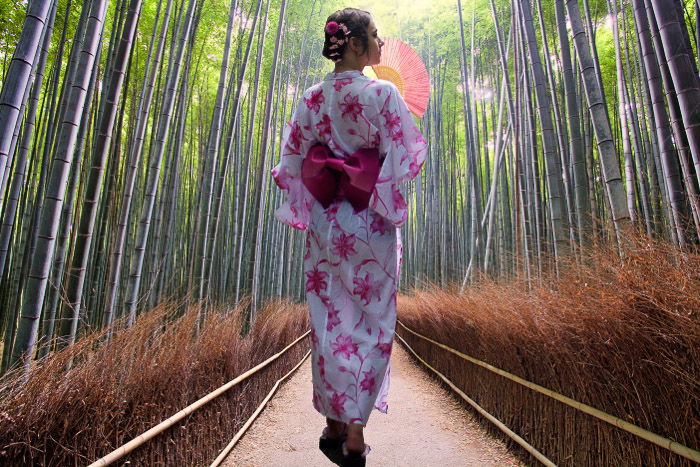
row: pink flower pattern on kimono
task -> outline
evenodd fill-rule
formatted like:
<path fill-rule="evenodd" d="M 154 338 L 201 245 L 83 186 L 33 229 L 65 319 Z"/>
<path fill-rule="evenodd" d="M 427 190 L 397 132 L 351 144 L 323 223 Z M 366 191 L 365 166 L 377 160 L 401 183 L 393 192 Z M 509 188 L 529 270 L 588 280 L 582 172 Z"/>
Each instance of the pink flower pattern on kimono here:
<path fill-rule="evenodd" d="M 422 166 L 414 162 L 411 162 L 410 166 L 409 164 L 409 169 L 411 174 L 415 174 L 415 176 L 417 176 Z"/>
<path fill-rule="evenodd" d="M 326 210 L 326 217 L 329 223 L 335 220 L 339 208 L 338 204 L 334 204 Z"/>
<path fill-rule="evenodd" d="M 345 359 L 349 360 L 353 354 L 357 354 L 358 348 L 358 344 L 354 343 L 351 336 L 344 336 L 341 334 L 337 337 L 335 342 L 330 344 L 330 345 L 333 350 L 333 355 L 342 354 Z"/>
<path fill-rule="evenodd" d="M 370 370 L 364 371 L 362 372 L 365 376 L 360 385 L 361 391 L 367 391 L 371 395 L 375 390 L 375 371 L 374 367 L 371 367 Z"/>
<path fill-rule="evenodd" d="M 341 233 L 338 237 L 333 238 L 332 242 L 333 242 L 334 247 L 331 251 L 342 259 L 347 261 L 349 256 L 357 253 L 355 249 L 353 248 L 356 242 L 355 235 L 346 235 L 345 233 Z"/>
<path fill-rule="evenodd" d="M 288 190 L 291 182 L 294 178 L 288 171 L 286 167 L 283 167 L 279 169 L 275 168 L 272 173 L 275 182 L 278 187 L 284 190 Z"/>
<path fill-rule="evenodd" d="M 364 278 L 358 277 L 353 278 L 353 282 L 356 286 L 352 294 L 359 295 L 367 306 L 375 295 L 380 302 L 381 300 L 381 294 L 377 283 L 373 279 L 372 273 L 367 272 Z"/>
<path fill-rule="evenodd" d="M 400 191 L 397 186 L 392 186 L 392 193 L 394 204 L 400 209 L 406 209 L 406 204 L 404 199 Z"/>
<path fill-rule="evenodd" d="M 329 390 L 333 390 L 333 386 L 330 384 L 326 378 L 325 365 L 325 360 L 322 355 L 320 355 L 317 362 L 316 367 L 319 373 L 319 378 L 321 382 L 324 389 Z"/>
<path fill-rule="evenodd" d="M 338 325 L 342 322 L 339 316 L 338 316 L 341 310 L 332 307 L 328 312 L 328 317 L 326 329 L 327 331 L 332 332 L 334 327 Z"/>
<path fill-rule="evenodd" d="M 318 295 L 320 295 L 321 290 L 326 290 L 328 284 L 324 279 L 328 277 L 328 273 L 324 271 L 319 271 L 316 267 L 311 271 L 306 272 L 307 279 L 306 286 L 306 291 L 308 292 L 312 291 Z"/>
<path fill-rule="evenodd" d="M 400 226 L 405 222 L 408 209 L 399 187 L 416 176 L 424 162 L 427 145 L 395 86 L 385 81 L 370 79 L 357 70 L 328 75 L 325 80 L 306 90 L 285 130 L 279 164 L 271 171 L 277 186 L 285 192 L 284 200 L 275 213 L 277 219 L 295 228 L 306 230 L 304 248 L 304 280 L 311 321 L 313 405 L 320 414 L 348 423 L 367 423 L 372 409 L 387 413 L 391 367 L 390 358 L 396 320 L 396 288 L 401 260 Z M 310 194 L 301 180 L 301 165 L 308 150 L 315 142 L 328 145 L 336 157 L 345 158 L 362 147 L 377 147 L 383 160 L 378 179 L 370 199 L 369 208 L 358 212 L 345 200 L 337 199 L 325 210 Z"/>
<path fill-rule="evenodd" d="M 319 113 L 320 105 L 325 101 L 322 89 L 317 90 L 312 92 L 310 98 L 304 98 L 304 101 L 308 108 L 312 110 L 316 113 Z"/>
<path fill-rule="evenodd" d="M 334 81 L 333 87 L 336 92 L 340 92 L 343 87 L 352 83 L 352 79 L 339 79 Z"/>
<path fill-rule="evenodd" d="M 403 141 L 404 137 L 401 122 L 401 118 L 398 112 L 390 110 L 391 105 L 391 96 L 388 96 L 385 101 L 384 106 L 379 114 L 385 119 L 384 127 L 386 134 L 390 137 L 392 141 L 400 145 L 404 145 Z"/>
<path fill-rule="evenodd" d="M 334 393 L 331 399 L 331 406 L 334 413 L 339 417 L 345 412 L 344 405 L 347 399 L 347 395 L 345 393 L 339 394 L 334 392 Z"/>
<path fill-rule="evenodd" d="M 384 235 L 388 231 L 390 227 L 387 223 L 385 219 L 373 211 L 371 214 L 372 220 L 371 225 L 370 223 L 370 228 L 372 232 L 377 232 L 381 235 Z"/>
<path fill-rule="evenodd" d="M 399 144 L 403 144 L 403 132 L 400 128 L 391 133 L 391 137 L 392 141 L 396 142 Z"/>
<path fill-rule="evenodd" d="M 324 356 L 320 354 L 317 360 L 317 366 L 319 370 L 320 374 L 322 378 L 325 376 L 325 372 L 324 361 L 325 363 Z"/>
<path fill-rule="evenodd" d="M 391 342 L 387 343 L 379 343 L 374 347 L 379 350 L 382 356 L 382 357 L 387 356 L 391 354 L 392 344 Z"/>
<path fill-rule="evenodd" d="M 326 138 L 330 138 L 331 134 L 331 122 L 330 117 L 326 114 L 324 114 L 321 120 L 315 126 L 318 131 L 320 136 Z"/>
<path fill-rule="evenodd" d="M 357 116 L 361 114 L 363 109 L 362 105 L 359 101 L 359 96 L 351 94 L 349 91 L 345 96 L 343 102 L 339 104 L 342 111 L 342 117 L 344 118 L 348 115 L 355 122 L 357 122 Z"/>
<path fill-rule="evenodd" d="M 384 125 L 385 129 L 389 135 L 393 135 L 401 126 L 400 122 L 400 118 L 396 112 L 389 111 L 384 109 L 381 113 L 385 120 L 385 124 Z"/>
<path fill-rule="evenodd" d="M 303 134 L 301 127 L 297 122 L 293 122 L 291 131 L 287 146 L 291 150 L 293 154 L 300 154 L 299 150 L 303 141 L 306 139 Z"/>

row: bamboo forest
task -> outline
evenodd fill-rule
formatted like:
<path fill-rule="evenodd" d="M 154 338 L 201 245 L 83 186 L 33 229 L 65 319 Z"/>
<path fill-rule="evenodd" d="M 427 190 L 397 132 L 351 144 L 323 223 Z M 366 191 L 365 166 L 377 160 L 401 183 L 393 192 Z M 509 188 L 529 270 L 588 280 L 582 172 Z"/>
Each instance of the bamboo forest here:
<path fill-rule="evenodd" d="M 396 283 L 397 343 L 434 385 L 465 394 L 455 418 L 471 416 L 524 465 L 696 465 L 700 453 L 700 0 L 391 0 L 350 3 L 325 0 L 0 0 L 0 465 L 203 465 L 233 448 L 270 389 L 302 359 L 315 338 L 307 304 L 310 276 L 304 271 L 307 231 L 291 228 L 274 217 L 286 194 L 276 184 L 273 169 L 284 156 L 285 130 L 306 91 L 334 70 L 322 53 L 327 17 L 346 6 L 369 11 L 381 37 L 401 40 L 418 54 L 429 77 L 429 98 L 423 115 L 412 117 L 428 145 L 424 165 L 413 181 L 400 185 L 408 213 L 400 232 L 403 255 Z M 439 465 L 402 457 L 375 438 L 368 463 L 399 465 Z M 233 379 L 230 389 L 195 411 L 193 404 Z M 379 72 L 367 65 L 363 74 L 379 81 Z M 301 404 L 311 406 L 311 391 Z"/>

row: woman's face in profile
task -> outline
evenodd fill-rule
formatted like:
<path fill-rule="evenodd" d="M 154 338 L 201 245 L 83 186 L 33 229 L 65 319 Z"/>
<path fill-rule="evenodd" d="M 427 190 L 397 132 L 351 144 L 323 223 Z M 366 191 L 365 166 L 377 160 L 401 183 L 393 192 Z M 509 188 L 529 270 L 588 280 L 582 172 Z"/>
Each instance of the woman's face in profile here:
<path fill-rule="evenodd" d="M 380 62 L 381 54 L 381 48 L 383 47 L 384 43 L 379 36 L 378 32 L 373 20 L 371 18 L 367 29 L 368 43 L 367 53 L 368 55 L 368 65 L 375 65 Z"/>

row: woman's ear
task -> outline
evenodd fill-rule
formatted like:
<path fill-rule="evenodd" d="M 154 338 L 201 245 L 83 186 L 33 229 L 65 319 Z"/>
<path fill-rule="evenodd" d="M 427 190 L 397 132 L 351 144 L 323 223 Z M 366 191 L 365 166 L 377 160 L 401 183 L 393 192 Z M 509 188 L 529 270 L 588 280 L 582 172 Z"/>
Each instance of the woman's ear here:
<path fill-rule="evenodd" d="M 348 45 L 351 49 L 356 55 L 361 56 L 365 51 L 361 40 L 357 37 L 350 37 L 349 40 Z"/>

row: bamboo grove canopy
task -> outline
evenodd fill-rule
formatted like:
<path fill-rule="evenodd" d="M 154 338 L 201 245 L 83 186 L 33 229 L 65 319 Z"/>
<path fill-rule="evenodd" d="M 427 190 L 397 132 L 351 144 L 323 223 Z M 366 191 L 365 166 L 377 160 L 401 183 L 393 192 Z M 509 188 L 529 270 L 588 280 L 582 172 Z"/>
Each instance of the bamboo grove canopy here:
<path fill-rule="evenodd" d="M 279 155 L 282 130 L 303 91 L 333 68 L 320 54 L 326 16 L 345 5 L 333 0 L 98 0 L 80 3 L 73 0 L 0 0 L 0 175 L 1 179 L 0 296 L 4 348 L 2 370 L 73 343 L 80 333 L 101 329 L 120 319 L 131 325 L 140 313 L 168 297 L 188 297 L 203 304 L 232 305 L 250 296 L 250 316 L 266 298 L 286 296 L 301 300 L 305 291 L 301 267 L 304 235 L 273 220 L 272 211 L 281 202 L 268 174 Z M 686 247 L 699 242 L 698 176 L 700 172 L 700 84 L 698 74 L 698 4 L 690 0 L 393 0 L 353 5 L 371 11 L 382 36 L 397 37 L 420 53 L 431 79 L 431 99 L 420 126 L 431 147 L 423 173 L 406 191 L 411 213 L 403 232 L 405 257 L 401 281 L 403 289 L 431 283 L 468 283 L 477 272 L 499 278 L 516 275 L 532 278 L 582 258 L 585 249 L 598 244 L 619 244 L 623 255 L 625 239 L 636 231 Z"/>

